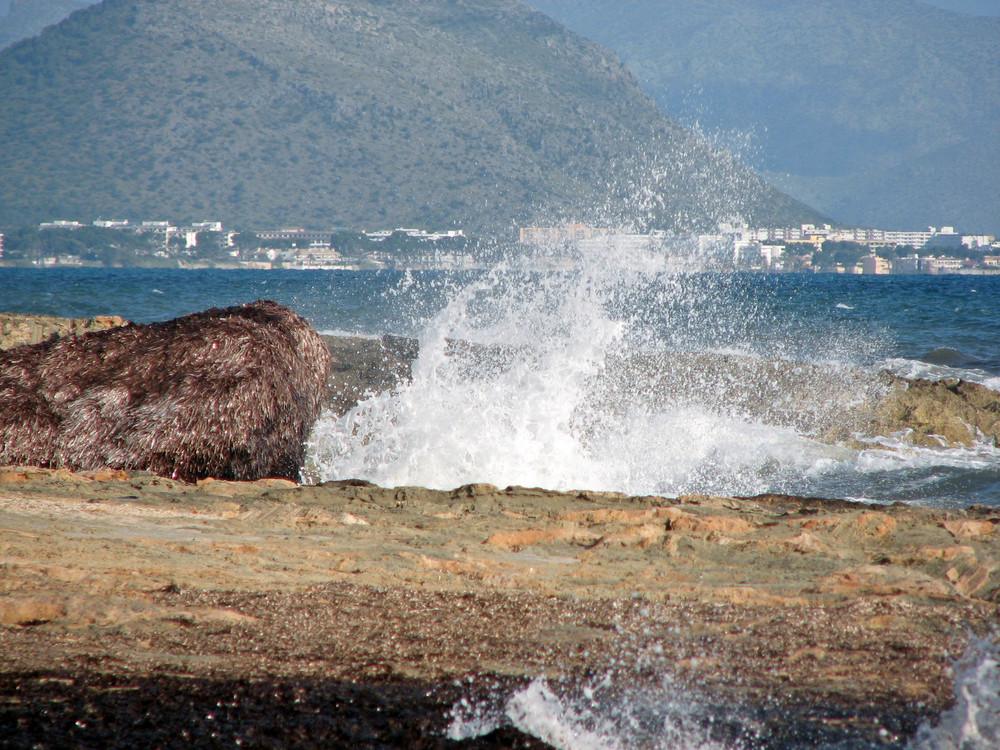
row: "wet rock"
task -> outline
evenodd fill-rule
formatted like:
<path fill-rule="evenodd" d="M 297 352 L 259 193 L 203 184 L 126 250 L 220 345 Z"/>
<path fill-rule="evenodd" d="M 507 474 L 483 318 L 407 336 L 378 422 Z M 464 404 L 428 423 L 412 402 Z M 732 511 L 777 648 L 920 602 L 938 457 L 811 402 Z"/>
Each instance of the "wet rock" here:
<path fill-rule="evenodd" d="M 953 379 L 936 381 L 893 378 L 893 388 L 877 408 L 877 417 L 868 428 L 870 433 L 886 435 L 901 431 L 910 431 L 905 439 L 918 445 L 937 446 L 968 446 L 984 440 L 996 443 L 1000 437 L 1000 394 L 982 385 Z"/>
<path fill-rule="evenodd" d="M 387 335 L 377 338 L 354 336 L 345 337 L 324 335 L 322 339 L 331 353 L 331 368 L 329 380 L 329 406 L 336 415 L 344 414 L 364 399 L 381 392 L 390 390 L 410 378 L 412 363 L 416 358 L 418 350 L 416 340 Z"/>

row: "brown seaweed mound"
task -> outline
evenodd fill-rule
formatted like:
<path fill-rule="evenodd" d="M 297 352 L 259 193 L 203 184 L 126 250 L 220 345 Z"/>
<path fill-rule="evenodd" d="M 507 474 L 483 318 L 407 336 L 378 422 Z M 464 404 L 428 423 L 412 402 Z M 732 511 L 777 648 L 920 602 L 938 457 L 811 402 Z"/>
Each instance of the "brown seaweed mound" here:
<path fill-rule="evenodd" d="M 87 470 L 105 467 L 148 471 L 189 481 L 207 477 L 248 480 L 270 477 L 298 478 L 308 432 L 325 403 L 331 356 L 319 336 L 303 318 L 273 302 L 261 301 L 248 305 L 207 311 L 151 325 L 131 325 L 0 351 L 0 463 Z"/>

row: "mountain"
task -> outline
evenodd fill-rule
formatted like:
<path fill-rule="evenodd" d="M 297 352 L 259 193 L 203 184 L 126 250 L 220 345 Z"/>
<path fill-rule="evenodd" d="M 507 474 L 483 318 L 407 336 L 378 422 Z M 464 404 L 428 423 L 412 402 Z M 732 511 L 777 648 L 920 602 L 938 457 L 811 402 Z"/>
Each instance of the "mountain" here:
<path fill-rule="evenodd" d="M 182 220 L 221 219 L 231 226 L 378 227 L 417 225 L 510 228 L 512 223 L 575 220 L 630 222 L 642 226 L 697 228 L 736 216 L 759 222 L 814 221 L 821 215 L 771 188 L 753 173 L 663 115 L 613 54 L 513 0 L 161 0 L 104 0 L 0 54 L 0 226 L 60 218 L 115 217 Z"/>
<path fill-rule="evenodd" d="M 749 139 L 751 147 L 744 158 L 774 184 L 844 222 L 915 229 L 950 223 L 967 231 L 1000 232 L 1000 18 L 961 15 L 912 0 L 816 0 L 808 3 L 795 0 L 571 0 L 528 0 L 532 6 L 616 52 L 666 113 L 729 140 Z"/>
<path fill-rule="evenodd" d="M 59 22 L 74 11 L 90 5 L 95 0 L 0 0 L 0 50 L 22 39 L 34 36 L 48 26 Z"/>

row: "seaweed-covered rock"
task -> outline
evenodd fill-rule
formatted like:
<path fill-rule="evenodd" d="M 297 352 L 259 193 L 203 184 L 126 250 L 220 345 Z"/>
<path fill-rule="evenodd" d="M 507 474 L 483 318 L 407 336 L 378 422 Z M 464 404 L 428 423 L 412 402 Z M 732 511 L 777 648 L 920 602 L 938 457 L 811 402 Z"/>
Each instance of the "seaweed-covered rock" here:
<path fill-rule="evenodd" d="M 325 401 L 331 356 L 317 333 L 299 315 L 270 301 L 261 301 L 243 306 L 211 310 L 151 325 L 130 325 L 0 351 L 0 463 L 89 470 L 98 468 L 141 469 L 188 481 L 211 476 L 225 479 L 298 478 L 307 435 Z"/>

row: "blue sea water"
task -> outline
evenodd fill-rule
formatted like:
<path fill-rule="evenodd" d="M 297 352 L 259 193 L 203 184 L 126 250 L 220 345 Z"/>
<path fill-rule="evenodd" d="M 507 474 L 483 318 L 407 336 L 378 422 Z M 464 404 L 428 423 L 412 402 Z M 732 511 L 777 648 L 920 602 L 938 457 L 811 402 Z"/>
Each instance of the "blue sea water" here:
<path fill-rule="evenodd" d="M 673 395 L 655 408 L 642 398 L 616 409 L 594 408 L 586 388 L 600 375 L 608 357 L 650 350 L 736 356 L 758 362 L 808 363 L 829 372 L 866 373 L 874 388 L 879 370 L 932 379 L 960 377 L 1000 391 L 1000 276 L 889 276 L 787 275 L 632 272 L 602 263 L 584 271 L 396 272 L 0 268 L 0 311 L 82 317 L 113 313 L 141 324 L 264 298 L 290 306 L 322 332 L 419 337 L 427 354 L 410 391 L 375 398 L 346 419 L 322 419 L 311 447 L 313 475 L 319 479 L 359 476 L 388 485 L 421 484 L 446 488 L 473 481 L 672 495 L 696 491 L 747 495 L 780 492 L 945 506 L 1000 505 L 1000 451 L 988 441 L 969 447 L 917 448 L 898 436 L 870 436 L 867 451 L 832 445 L 772 420 L 766 411 L 734 414 L 722 400 L 720 384 L 703 371 L 690 375 L 686 396 Z M 499 374 L 483 372 L 470 380 L 468 362 L 456 373 L 432 358 L 437 344 L 456 338 L 500 347 L 530 349 L 536 354 Z M 857 382 L 844 375 L 844 393 L 815 392 L 802 409 L 820 409 L 831 399 L 850 400 Z"/>
<path fill-rule="evenodd" d="M 319 329 L 375 335 L 386 333 L 417 335 L 425 322 L 444 305 L 448 292 L 467 283 L 479 272 L 170 270 L 93 268 L 0 268 L 0 311 L 77 317 L 116 314 L 134 322 L 149 323 L 205 309 L 270 298 L 299 312 Z M 774 326 L 775 334 L 796 336 L 803 345 L 816 345 L 816 338 L 827 334 L 839 341 L 846 335 L 872 348 L 872 356 L 894 357 L 978 370 L 1000 378 L 1000 276 L 853 276 L 830 274 L 755 274 L 724 277 L 731 292 L 757 304 L 754 316 L 739 322 L 767 336 L 764 326 Z M 724 330 L 733 327 L 732 310 L 720 305 L 715 320 L 696 321 L 702 329 L 721 325 Z M 695 275 L 689 286 L 711 287 L 712 275 Z M 414 279 L 408 295 L 399 293 L 404 277 Z"/>

